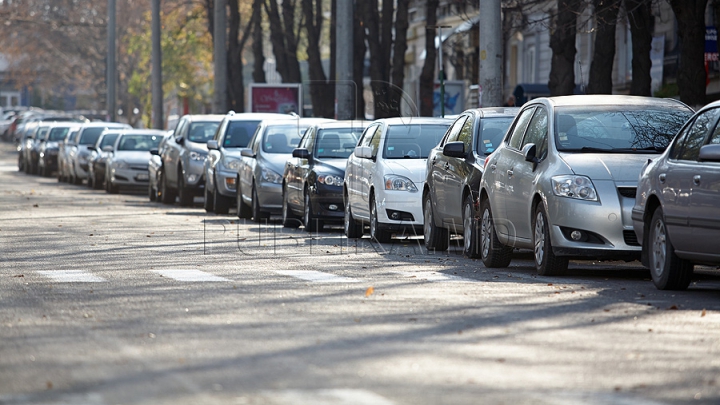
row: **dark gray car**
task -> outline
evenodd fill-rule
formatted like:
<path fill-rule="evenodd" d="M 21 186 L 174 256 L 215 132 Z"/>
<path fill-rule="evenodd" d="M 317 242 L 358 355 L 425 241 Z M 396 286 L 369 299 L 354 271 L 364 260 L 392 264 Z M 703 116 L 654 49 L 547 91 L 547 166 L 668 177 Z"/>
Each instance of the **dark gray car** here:
<path fill-rule="evenodd" d="M 720 265 L 720 102 L 714 102 L 704 107 L 693 116 L 679 133 L 665 153 L 646 164 L 640 175 L 635 203 L 632 212 L 633 227 L 642 246 L 642 263 L 650 268 L 653 281 L 658 289 L 680 290 L 688 287 L 695 264 Z"/>

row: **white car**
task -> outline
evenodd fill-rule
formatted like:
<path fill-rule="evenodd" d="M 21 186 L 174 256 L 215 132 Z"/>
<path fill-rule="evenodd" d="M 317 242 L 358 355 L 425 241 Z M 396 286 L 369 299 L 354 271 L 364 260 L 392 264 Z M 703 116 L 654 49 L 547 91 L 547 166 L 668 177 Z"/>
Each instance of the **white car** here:
<path fill-rule="evenodd" d="M 346 236 L 350 238 L 360 238 L 364 231 L 364 224 L 369 224 L 371 238 L 379 242 L 388 242 L 394 232 L 410 228 L 421 232 L 423 224 L 422 194 L 427 172 L 426 161 L 431 149 L 437 145 L 453 120 L 440 118 L 403 117 L 399 118 L 379 119 L 370 124 L 361 137 L 352 155 L 348 158 L 343 187 L 345 211 L 344 224 Z"/>
<path fill-rule="evenodd" d="M 134 129 L 120 132 L 113 146 L 107 146 L 102 150 L 110 153 L 106 160 L 105 183 L 107 193 L 117 193 L 120 186 L 139 188 L 147 188 L 149 180 L 148 164 L 152 155 L 150 151 L 158 148 L 159 143 L 165 138 L 166 131 L 147 129 Z"/>

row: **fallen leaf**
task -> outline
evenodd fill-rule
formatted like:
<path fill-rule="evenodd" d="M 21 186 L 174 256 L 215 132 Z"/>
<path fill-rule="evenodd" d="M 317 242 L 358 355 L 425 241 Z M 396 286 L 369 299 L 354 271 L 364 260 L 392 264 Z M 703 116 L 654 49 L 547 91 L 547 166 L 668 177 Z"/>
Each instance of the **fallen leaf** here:
<path fill-rule="evenodd" d="M 46 388 L 49 390 L 53 388 L 53 385 L 51 381 L 47 381 L 46 384 Z"/>
<path fill-rule="evenodd" d="M 677 310 L 679 309 L 677 305 L 673 305 L 669 307 L 668 306 L 667 310 Z"/>
<path fill-rule="evenodd" d="M 25 276 L 23 274 L 20 274 L 16 275 L 13 276 L 11 277 L 20 278 Z M 704 317 L 704 314 L 703 315 Z"/>
<path fill-rule="evenodd" d="M 553 283 L 549 283 L 546 285 L 550 286 L 553 286 Z"/>
<path fill-rule="evenodd" d="M 374 293 L 374 287 L 370 287 L 366 290 L 365 294 L 365 297 L 368 297 Z"/>
<path fill-rule="evenodd" d="M 706 309 L 703 309 L 701 313 L 701 317 L 705 317 L 706 315 Z"/>
<path fill-rule="evenodd" d="M 40 206 L 37 204 L 33 204 L 33 208 L 34 207 L 36 208 Z"/>

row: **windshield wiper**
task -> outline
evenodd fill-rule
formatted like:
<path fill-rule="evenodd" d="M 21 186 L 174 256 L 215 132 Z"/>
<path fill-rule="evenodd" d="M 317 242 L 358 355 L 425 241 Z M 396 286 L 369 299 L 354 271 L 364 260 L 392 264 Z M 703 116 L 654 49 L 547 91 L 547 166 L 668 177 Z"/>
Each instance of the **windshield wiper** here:
<path fill-rule="evenodd" d="M 624 152 L 655 152 L 659 153 L 664 152 L 666 148 L 665 147 L 651 146 L 647 146 L 649 147 L 637 148 L 619 148 L 613 149 L 613 151 Z"/>

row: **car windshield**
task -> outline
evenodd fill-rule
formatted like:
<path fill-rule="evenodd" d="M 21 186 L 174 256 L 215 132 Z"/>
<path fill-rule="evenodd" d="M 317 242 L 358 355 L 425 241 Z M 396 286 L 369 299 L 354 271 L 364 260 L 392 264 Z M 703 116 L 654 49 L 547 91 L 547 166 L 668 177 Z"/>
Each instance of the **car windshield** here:
<path fill-rule="evenodd" d="M 599 151 L 619 153 L 648 152 L 662 152 L 693 113 L 686 107 L 661 107 L 644 105 L 636 106 L 556 107 L 555 130 L 555 138 L 557 149 L 561 151 L 584 152 L 595 152 Z"/>
<path fill-rule="evenodd" d="M 222 143 L 222 147 L 227 148 L 243 148 L 247 147 L 253 133 L 254 134 L 260 122 L 259 120 L 248 121 L 246 120 L 240 120 L 238 121 L 230 121 L 227 126 L 225 136 Z"/>
<path fill-rule="evenodd" d="M 499 117 L 497 118 L 486 118 L 481 120 L 478 142 L 476 142 L 477 152 L 482 155 L 488 155 L 494 151 L 501 142 L 509 127 L 513 120 L 513 117 Z"/>
<path fill-rule="evenodd" d="M 193 122 L 190 126 L 188 133 L 188 140 L 192 142 L 201 143 L 205 143 L 213 138 L 219 124 L 219 122 Z"/>
<path fill-rule="evenodd" d="M 126 134 L 120 138 L 117 150 L 120 151 L 149 151 L 157 147 L 163 137 L 159 135 L 131 134 L 133 135 Z"/>
<path fill-rule="evenodd" d="M 102 127 L 93 127 L 89 128 L 85 128 L 80 135 L 80 140 L 79 138 L 78 144 L 83 145 L 92 145 L 96 143 L 100 135 L 106 128 Z"/>
<path fill-rule="evenodd" d="M 446 124 L 415 124 L 409 123 L 389 126 L 386 137 L 383 157 L 387 159 L 426 159 L 431 149 L 437 145 L 444 135 L 450 123 Z"/>
<path fill-rule="evenodd" d="M 106 146 L 110 146 L 114 145 L 115 141 L 116 141 L 119 134 L 115 133 L 106 133 L 108 134 L 104 134 L 100 140 L 99 148 L 101 149 Z"/>
<path fill-rule="evenodd" d="M 66 136 L 70 129 L 71 128 L 65 127 L 57 127 L 51 129 L 49 134 L 48 135 L 48 141 L 60 141 L 64 140 Z"/>
<path fill-rule="evenodd" d="M 49 127 L 39 127 L 37 131 L 36 138 L 37 139 L 39 140 L 44 139 L 49 129 Z"/>
<path fill-rule="evenodd" d="M 317 141 L 315 147 L 314 157 L 319 158 L 348 158 L 353 151 L 358 139 L 364 128 L 360 127 L 356 128 L 343 128 L 321 129 L 318 132 Z"/>
<path fill-rule="evenodd" d="M 273 125 L 268 127 L 265 132 L 262 144 L 262 148 L 264 152 L 278 154 L 282 153 L 289 154 L 296 148 L 299 143 L 301 137 L 307 128 L 307 126 L 299 126 L 296 124 L 291 125 Z"/>

